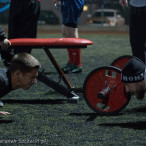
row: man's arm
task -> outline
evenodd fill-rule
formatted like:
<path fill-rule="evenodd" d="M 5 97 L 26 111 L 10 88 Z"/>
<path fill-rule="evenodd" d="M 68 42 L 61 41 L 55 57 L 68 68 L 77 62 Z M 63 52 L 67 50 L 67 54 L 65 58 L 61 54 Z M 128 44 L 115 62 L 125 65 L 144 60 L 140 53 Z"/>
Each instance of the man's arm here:
<path fill-rule="evenodd" d="M 9 40 L 7 39 L 3 30 L 0 24 L 0 46 L 2 50 L 6 50 L 11 44 Z"/>
<path fill-rule="evenodd" d="M 119 0 L 119 2 L 124 8 L 124 6 L 128 6 L 128 1 L 126 0 Z"/>
<path fill-rule="evenodd" d="M 8 112 L 0 111 L 0 115 L 7 115 L 11 113 Z"/>

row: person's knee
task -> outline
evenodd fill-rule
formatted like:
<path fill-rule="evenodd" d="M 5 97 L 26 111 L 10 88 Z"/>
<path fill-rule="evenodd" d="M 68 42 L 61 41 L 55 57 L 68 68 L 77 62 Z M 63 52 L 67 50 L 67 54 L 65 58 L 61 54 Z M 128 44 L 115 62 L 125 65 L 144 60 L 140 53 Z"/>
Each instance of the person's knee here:
<path fill-rule="evenodd" d="M 66 32 L 64 31 L 62 31 L 62 34 L 64 38 L 67 38 L 68 36 Z"/>
<path fill-rule="evenodd" d="M 78 29 L 76 28 L 74 28 L 66 26 L 63 25 L 63 27 L 62 31 L 63 37 L 65 37 L 68 38 L 66 37 L 71 38 L 78 38 Z"/>
<path fill-rule="evenodd" d="M 78 32 L 74 31 L 70 31 L 69 34 L 70 37 L 73 38 L 78 38 Z"/>

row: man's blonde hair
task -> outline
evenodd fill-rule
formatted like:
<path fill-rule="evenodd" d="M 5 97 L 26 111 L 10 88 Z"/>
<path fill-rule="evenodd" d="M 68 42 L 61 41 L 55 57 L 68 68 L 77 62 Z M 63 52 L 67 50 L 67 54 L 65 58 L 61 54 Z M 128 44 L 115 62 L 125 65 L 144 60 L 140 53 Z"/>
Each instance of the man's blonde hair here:
<path fill-rule="evenodd" d="M 26 53 L 22 52 L 24 53 L 19 53 L 15 55 L 12 59 L 10 67 L 10 71 L 12 72 L 16 72 L 14 71 L 19 70 L 23 73 L 31 72 L 32 69 L 39 69 L 41 66 L 38 60 L 31 55 L 31 54 Z"/>

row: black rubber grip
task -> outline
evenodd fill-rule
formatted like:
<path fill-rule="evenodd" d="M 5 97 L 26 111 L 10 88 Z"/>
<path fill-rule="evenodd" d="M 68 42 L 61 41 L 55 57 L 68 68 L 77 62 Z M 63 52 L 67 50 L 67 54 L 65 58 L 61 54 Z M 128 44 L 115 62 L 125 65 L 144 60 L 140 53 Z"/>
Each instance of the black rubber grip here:
<path fill-rule="evenodd" d="M 105 88 L 101 91 L 98 93 L 97 97 L 100 99 L 104 98 L 105 96 L 109 95 L 111 89 L 108 87 Z"/>

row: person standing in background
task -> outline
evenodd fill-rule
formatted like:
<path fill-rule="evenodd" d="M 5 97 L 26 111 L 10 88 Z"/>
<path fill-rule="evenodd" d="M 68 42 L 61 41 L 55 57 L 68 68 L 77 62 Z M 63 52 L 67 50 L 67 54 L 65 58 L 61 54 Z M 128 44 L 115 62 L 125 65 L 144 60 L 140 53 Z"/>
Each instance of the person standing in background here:
<path fill-rule="evenodd" d="M 145 52 L 144 54 L 145 47 L 144 45 L 146 41 L 146 0 L 130 0 L 130 13 L 129 18 L 130 22 L 129 27 L 130 34 L 129 32 L 130 38 L 130 43 L 132 48 L 132 52 L 133 56 L 135 56 L 141 60 L 145 63 L 146 62 L 145 57 Z M 119 2 L 123 7 L 128 6 L 128 1 L 126 0 L 119 0 Z"/>
<path fill-rule="evenodd" d="M 62 33 L 64 38 L 78 38 L 78 26 L 79 18 L 83 10 L 84 4 L 84 0 L 61 0 L 61 7 L 62 21 L 63 25 L 62 26 Z M 81 48 L 75 48 L 71 49 L 67 49 L 69 58 L 69 60 L 65 67 L 62 68 L 63 72 L 66 73 L 78 73 L 82 72 L 81 54 Z M 54 4 L 58 1 L 60 0 L 53 0 Z"/>
<path fill-rule="evenodd" d="M 7 39 L 3 30 L 0 24 L 0 52 L 5 51 L 9 48 L 11 44 L 9 40 Z M 0 115 L 5 115 L 10 114 L 8 112 L 0 111 Z M 4 106 L 3 105 L 3 103 L 1 100 L 0 102 L 0 107 Z"/>
<path fill-rule="evenodd" d="M 8 39 L 21 38 L 36 38 L 37 32 L 37 23 L 40 13 L 40 0 L 11 0 L 10 5 L 9 12 L 9 16 L 8 33 Z M 22 48 L 18 48 L 14 49 L 14 52 L 10 52 L 14 55 L 18 53 L 23 52 L 31 53 L 31 48 L 27 48 L 21 47 Z M 4 64 L 5 66 L 9 66 L 11 59 L 8 59 L 7 55 L 2 53 L 2 57 L 4 60 Z"/>

